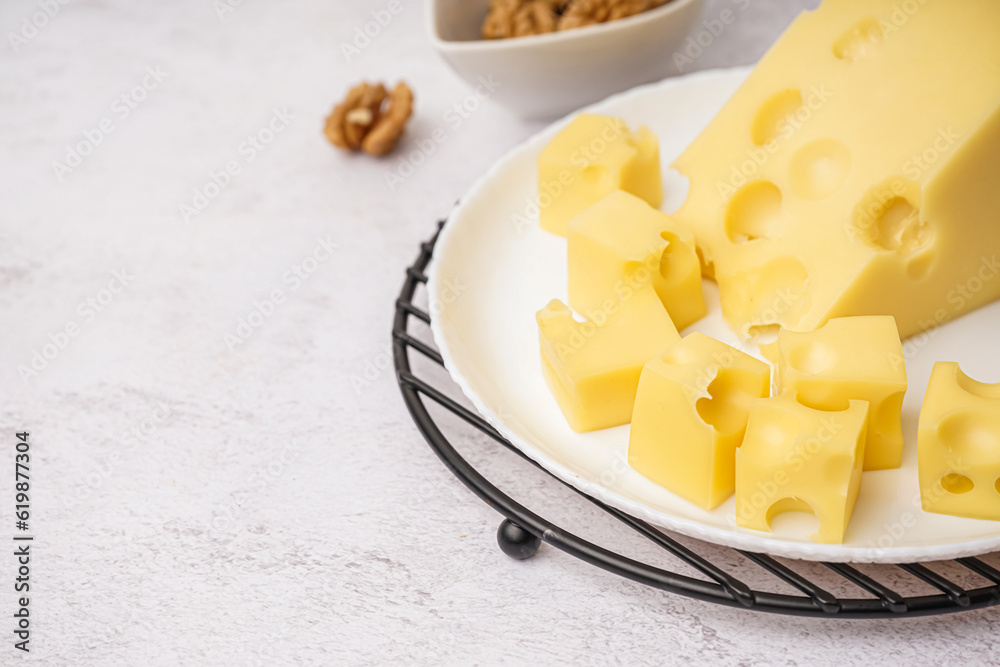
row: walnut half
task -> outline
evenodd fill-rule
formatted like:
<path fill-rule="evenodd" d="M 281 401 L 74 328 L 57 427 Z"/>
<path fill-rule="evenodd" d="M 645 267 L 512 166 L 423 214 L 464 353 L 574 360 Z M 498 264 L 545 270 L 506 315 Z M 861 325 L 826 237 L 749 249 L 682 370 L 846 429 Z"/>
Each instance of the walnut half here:
<path fill-rule="evenodd" d="M 350 89 L 345 100 L 336 106 L 327 118 L 324 133 L 330 142 L 340 148 L 352 151 L 362 150 L 370 155 L 377 156 L 388 154 L 394 149 L 405 130 L 405 125 L 412 113 L 413 107 L 413 93 L 405 83 L 401 82 L 389 93 L 381 83 L 371 84 L 364 82 Z"/>

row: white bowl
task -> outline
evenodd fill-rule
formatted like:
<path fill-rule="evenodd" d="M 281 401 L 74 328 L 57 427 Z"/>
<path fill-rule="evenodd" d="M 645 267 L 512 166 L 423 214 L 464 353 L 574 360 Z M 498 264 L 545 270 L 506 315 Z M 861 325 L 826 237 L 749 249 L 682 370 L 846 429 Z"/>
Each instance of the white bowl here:
<path fill-rule="evenodd" d="M 550 34 L 498 40 L 481 40 L 480 29 L 490 0 L 432 0 L 428 24 L 431 39 L 436 49 L 460 76 L 500 103 L 524 117 L 538 118 L 559 116 L 615 93 L 677 73 L 673 55 L 683 47 L 685 39 L 700 16 L 704 0 L 672 0 L 662 7 L 616 21 Z M 499 86 L 482 86 L 487 79 Z"/>

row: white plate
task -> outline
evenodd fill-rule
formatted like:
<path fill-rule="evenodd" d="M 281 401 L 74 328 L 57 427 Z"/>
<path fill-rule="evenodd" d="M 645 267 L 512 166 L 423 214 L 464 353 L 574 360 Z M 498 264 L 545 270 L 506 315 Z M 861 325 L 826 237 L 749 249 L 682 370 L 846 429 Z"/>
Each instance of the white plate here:
<path fill-rule="evenodd" d="M 979 379 L 1000 378 L 1000 356 L 995 353 L 995 331 L 1000 319 L 1000 302 L 934 331 L 906 342 L 909 389 L 904 406 L 904 434 L 907 440 L 902 469 L 864 473 L 861 493 L 843 545 L 822 545 L 808 540 L 817 519 L 803 514 L 778 515 L 769 534 L 736 528 L 733 498 L 711 512 L 700 509 L 636 473 L 627 464 L 628 426 L 578 435 L 569 428 L 541 373 L 535 313 L 554 297 L 566 300 L 565 240 L 543 231 L 537 226 L 535 157 L 543 146 L 568 120 L 562 120 L 512 151 L 481 179 L 451 215 L 437 244 L 429 278 L 433 333 L 449 371 L 479 411 L 507 439 L 550 472 L 603 502 L 662 527 L 713 543 L 793 558 L 846 562 L 912 562 L 955 558 L 1000 550 L 1000 523 L 924 513 L 920 508 L 917 473 L 916 424 L 929 373 L 935 360 L 960 361 L 965 371 Z M 643 123 L 659 135 L 666 182 L 665 212 L 677 209 L 686 195 L 686 180 L 667 168 L 721 107 L 745 77 L 748 69 L 700 73 L 638 88 L 589 107 L 591 111 L 623 117 L 633 126 Z M 715 286 L 705 283 L 711 314 L 692 328 L 737 345 L 736 337 L 722 322 Z"/>

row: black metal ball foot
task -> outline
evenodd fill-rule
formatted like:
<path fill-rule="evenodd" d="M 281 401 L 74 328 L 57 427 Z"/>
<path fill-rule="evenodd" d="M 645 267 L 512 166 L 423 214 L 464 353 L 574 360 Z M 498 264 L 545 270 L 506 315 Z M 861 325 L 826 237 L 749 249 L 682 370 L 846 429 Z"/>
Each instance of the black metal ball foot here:
<path fill-rule="evenodd" d="M 519 560 L 524 560 L 536 555 L 541 543 L 540 538 L 530 533 L 506 518 L 497 529 L 497 540 L 501 549 L 507 556 Z"/>

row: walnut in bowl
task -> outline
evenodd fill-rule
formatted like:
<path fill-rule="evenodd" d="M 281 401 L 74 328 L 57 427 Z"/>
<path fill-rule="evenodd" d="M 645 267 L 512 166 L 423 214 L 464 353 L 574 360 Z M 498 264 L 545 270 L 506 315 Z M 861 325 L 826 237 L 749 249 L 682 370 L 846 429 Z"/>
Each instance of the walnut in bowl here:
<path fill-rule="evenodd" d="M 489 10 L 482 28 L 482 36 L 486 39 L 499 39 L 544 34 L 608 22 L 636 15 L 663 5 L 671 0 L 490 0 Z"/>

